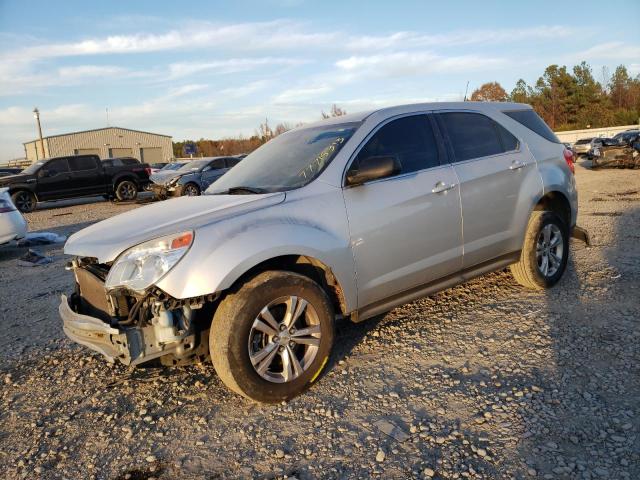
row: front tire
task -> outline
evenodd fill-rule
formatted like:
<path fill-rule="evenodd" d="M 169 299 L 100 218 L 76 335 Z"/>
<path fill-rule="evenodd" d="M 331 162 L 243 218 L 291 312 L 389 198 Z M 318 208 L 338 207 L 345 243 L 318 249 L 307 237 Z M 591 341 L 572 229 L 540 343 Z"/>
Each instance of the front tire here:
<path fill-rule="evenodd" d="M 552 287 L 559 281 L 565 271 L 569 253 L 569 236 L 568 227 L 557 213 L 550 211 L 534 211 L 529 221 L 519 262 L 510 266 L 510 270 L 518 283 L 530 289 L 540 290 Z"/>
<path fill-rule="evenodd" d="M 19 190 L 21 191 L 14 192 L 11 196 L 13 203 L 20 212 L 24 213 L 28 213 L 33 212 L 36 208 L 37 204 L 37 200 L 35 194 L 27 190 Z"/>
<path fill-rule="evenodd" d="M 306 277 L 289 271 L 268 271 L 257 275 L 226 296 L 220 303 L 214 315 L 209 337 L 210 353 L 216 371 L 224 383 L 235 392 L 257 402 L 273 403 L 291 399 L 309 388 L 318 377 L 328 361 L 334 343 L 334 309 L 325 291 L 317 283 Z"/>
<path fill-rule="evenodd" d="M 136 184 L 132 181 L 128 180 L 124 180 L 117 184 L 115 191 L 115 194 L 118 201 L 132 201 L 136 199 L 138 192 L 138 188 Z"/>
<path fill-rule="evenodd" d="M 191 183 L 189 183 L 184 186 L 182 193 L 183 196 L 199 196 L 200 194 L 200 189 L 197 184 Z"/>

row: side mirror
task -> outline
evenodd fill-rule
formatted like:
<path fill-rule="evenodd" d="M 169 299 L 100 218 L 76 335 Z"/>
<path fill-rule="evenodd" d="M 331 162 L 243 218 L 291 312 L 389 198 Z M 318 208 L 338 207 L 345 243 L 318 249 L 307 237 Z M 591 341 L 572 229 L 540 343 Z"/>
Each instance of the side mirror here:
<path fill-rule="evenodd" d="M 351 170 L 347 175 L 347 186 L 353 186 L 360 185 L 367 182 L 392 176 L 400 172 L 401 168 L 400 162 L 396 156 L 371 156 L 361 161 L 357 169 Z"/>

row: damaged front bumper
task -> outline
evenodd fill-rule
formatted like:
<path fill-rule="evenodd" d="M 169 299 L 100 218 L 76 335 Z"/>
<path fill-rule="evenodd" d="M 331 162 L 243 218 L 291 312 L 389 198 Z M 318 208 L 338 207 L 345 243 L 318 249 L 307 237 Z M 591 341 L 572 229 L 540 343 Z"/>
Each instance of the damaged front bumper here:
<path fill-rule="evenodd" d="M 168 337 L 166 325 L 149 325 L 141 327 L 134 326 L 115 328 L 111 326 L 103 320 L 74 311 L 66 295 L 62 295 L 59 310 L 63 323 L 63 330 L 70 339 L 102 354 L 111 364 L 117 360 L 126 365 L 135 365 L 155 359 L 160 358 L 164 364 L 172 365 L 186 363 L 191 363 L 194 359 L 203 360 L 207 356 L 208 336 L 208 331 L 196 333 L 189 331 L 178 332 L 174 331 Z"/>

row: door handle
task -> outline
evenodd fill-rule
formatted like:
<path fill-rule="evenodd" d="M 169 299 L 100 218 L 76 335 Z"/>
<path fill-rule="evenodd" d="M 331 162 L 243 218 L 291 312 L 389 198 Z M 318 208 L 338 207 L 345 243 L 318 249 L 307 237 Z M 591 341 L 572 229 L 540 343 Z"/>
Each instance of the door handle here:
<path fill-rule="evenodd" d="M 438 181 L 432 190 L 432 193 L 442 193 L 452 189 L 457 185 L 455 184 L 450 184 L 448 185 L 441 181 Z"/>
<path fill-rule="evenodd" d="M 510 170 L 517 170 L 523 168 L 525 165 L 525 163 L 516 160 L 512 162 L 512 163 L 509 167 Z"/>

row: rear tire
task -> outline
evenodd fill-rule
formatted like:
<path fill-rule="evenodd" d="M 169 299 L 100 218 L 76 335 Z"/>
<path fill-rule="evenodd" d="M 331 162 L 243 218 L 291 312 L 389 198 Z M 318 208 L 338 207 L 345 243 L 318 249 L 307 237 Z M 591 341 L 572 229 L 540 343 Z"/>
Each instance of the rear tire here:
<path fill-rule="evenodd" d="M 220 303 L 214 315 L 209 338 L 210 354 L 216 371 L 224 383 L 235 392 L 257 402 L 273 403 L 291 399 L 309 388 L 318 377 L 328 361 L 334 343 L 334 309 L 325 291 L 315 282 L 304 276 L 289 271 L 267 271 L 256 276 L 228 294 Z"/>
<path fill-rule="evenodd" d="M 116 199 L 119 201 L 132 201 L 137 198 L 138 190 L 137 185 L 133 181 L 129 180 L 123 180 L 116 185 L 115 191 Z"/>
<path fill-rule="evenodd" d="M 550 211 L 534 211 L 530 217 L 519 262 L 510 266 L 511 271 L 517 282 L 523 286 L 531 289 L 540 290 L 552 287 L 559 281 L 565 271 L 569 253 L 569 234 L 568 227 L 557 213 Z"/>
<path fill-rule="evenodd" d="M 12 201 L 18 210 L 23 213 L 28 213 L 32 212 L 36 209 L 37 203 L 37 199 L 34 193 L 27 190 L 20 190 L 15 192 L 11 195 Z"/>

